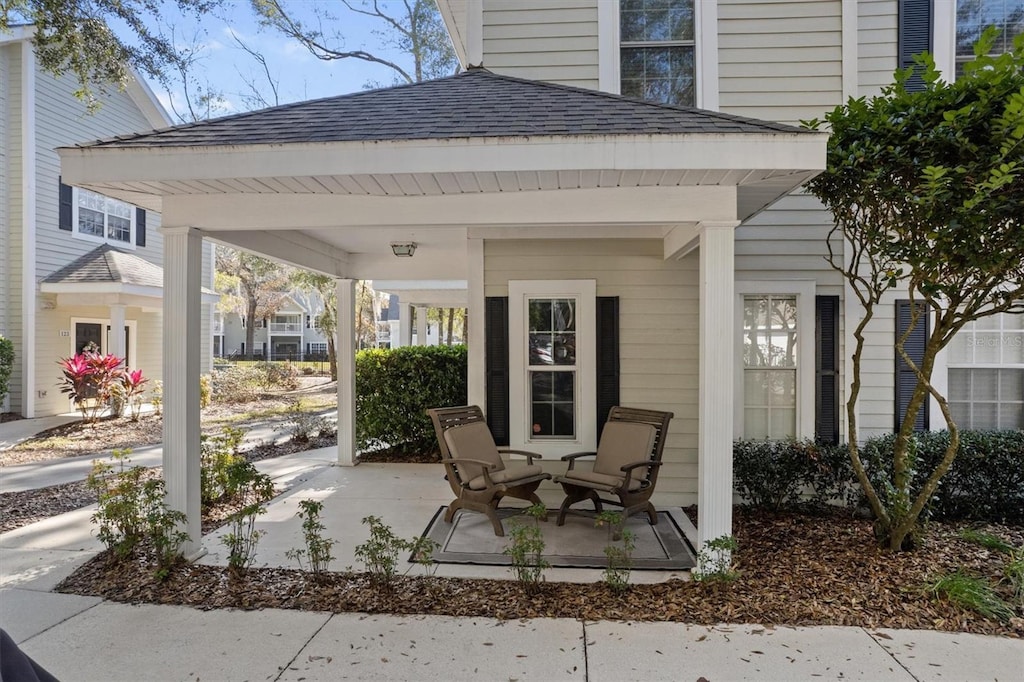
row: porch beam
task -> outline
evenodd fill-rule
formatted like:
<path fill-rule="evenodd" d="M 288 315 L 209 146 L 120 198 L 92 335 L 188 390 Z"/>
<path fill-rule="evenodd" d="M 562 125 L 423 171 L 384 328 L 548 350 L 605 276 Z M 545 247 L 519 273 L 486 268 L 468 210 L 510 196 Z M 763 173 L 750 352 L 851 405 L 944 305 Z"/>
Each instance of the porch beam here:
<path fill-rule="evenodd" d="M 315 271 L 332 276 L 348 275 L 350 253 L 298 231 L 284 231 L 280 232 L 248 230 L 237 231 L 209 233 L 204 235 L 212 241 L 259 255 L 300 268 Z"/>
<path fill-rule="evenodd" d="M 355 368 L 356 336 L 355 331 L 356 279 L 337 279 L 336 291 L 338 311 L 336 348 L 337 352 L 337 399 L 338 409 L 337 430 L 338 464 L 342 466 L 352 466 L 356 465 L 355 412 Z"/>
<path fill-rule="evenodd" d="M 734 334 L 734 231 L 739 222 L 702 222 L 698 227 L 699 234 L 700 302 L 699 325 L 700 343 L 699 358 L 698 513 L 698 549 L 703 549 L 706 541 L 732 534 L 732 510 L 733 494 L 732 473 L 734 344 L 725 340 L 732 339 Z"/>
<path fill-rule="evenodd" d="M 700 243 L 700 232 L 697 223 L 676 226 L 663 238 L 664 260 L 677 260 L 681 259 L 698 247 Z"/>
<path fill-rule="evenodd" d="M 186 514 L 185 529 L 190 539 L 182 546 L 183 555 L 190 560 L 204 554 L 201 545 L 200 469 L 200 403 L 201 307 L 200 288 L 202 272 L 202 237 L 197 230 L 187 227 L 162 227 L 164 254 L 163 342 L 163 467 L 166 484 L 166 497 L 169 508 Z"/>
<path fill-rule="evenodd" d="M 400 298 L 399 301 L 399 346 L 410 346 L 412 342 L 412 325 L 411 306 L 405 301 Z"/>

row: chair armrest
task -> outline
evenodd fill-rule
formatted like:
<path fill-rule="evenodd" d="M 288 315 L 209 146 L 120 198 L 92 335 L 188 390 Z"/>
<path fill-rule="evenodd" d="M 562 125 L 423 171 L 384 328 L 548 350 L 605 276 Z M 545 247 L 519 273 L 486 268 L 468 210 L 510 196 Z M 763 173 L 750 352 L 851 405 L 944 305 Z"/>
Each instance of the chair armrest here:
<path fill-rule="evenodd" d="M 624 472 L 628 472 L 640 467 L 657 467 L 661 466 L 664 462 L 648 461 L 641 462 L 637 462 L 628 464 L 621 467 L 620 470 Z"/>
<path fill-rule="evenodd" d="M 588 452 L 582 452 L 572 453 L 561 457 L 561 461 L 566 461 L 570 463 L 566 471 L 570 471 L 574 469 L 575 461 L 576 459 L 589 456 L 596 456 L 596 452 L 590 451 Z"/>
<path fill-rule="evenodd" d="M 507 447 L 499 447 L 498 449 L 499 453 L 506 454 L 513 454 L 526 456 L 528 465 L 532 465 L 534 459 L 542 459 L 543 457 L 541 454 L 533 452 L 509 448 Z"/>
<path fill-rule="evenodd" d="M 454 459 L 451 462 L 457 466 L 460 463 L 466 463 L 475 464 L 484 467 L 487 471 L 497 468 L 495 464 L 490 462 L 468 458 L 460 458 Z"/>
<path fill-rule="evenodd" d="M 458 473 L 460 486 L 467 489 L 469 484 L 469 479 L 464 479 L 462 473 L 458 471 L 458 463 L 468 463 L 477 465 L 483 468 L 482 474 L 487 488 L 491 488 L 495 485 L 490 477 L 490 472 L 497 467 L 494 463 L 468 458 L 451 459 L 451 464 L 453 464 Z"/>

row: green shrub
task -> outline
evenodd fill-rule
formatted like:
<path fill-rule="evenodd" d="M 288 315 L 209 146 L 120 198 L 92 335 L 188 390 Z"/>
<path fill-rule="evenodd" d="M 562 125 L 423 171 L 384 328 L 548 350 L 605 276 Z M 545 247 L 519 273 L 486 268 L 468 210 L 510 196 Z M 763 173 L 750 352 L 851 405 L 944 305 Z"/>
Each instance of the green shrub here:
<path fill-rule="evenodd" d="M 388 350 L 372 349 L 360 351 L 356 357 L 356 439 L 358 449 L 375 449 L 385 446 L 398 447 L 409 452 L 429 452 L 437 449 L 432 423 L 424 410 L 430 408 L 465 404 L 467 399 L 467 355 L 465 346 L 405 347 Z"/>
<path fill-rule="evenodd" d="M 210 375 L 200 375 L 200 409 L 204 409 L 210 405 L 212 396 L 211 378 Z"/>
<path fill-rule="evenodd" d="M 249 366 L 232 366 L 225 369 L 216 371 L 211 377 L 211 391 L 213 400 L 217 402 L 230 403 L 252 402 L 258 399 L 263 394 L 265 379 L 265 373 L 258 368 Z"/>
<path fill-rule="evenodd" d="M 738 578 L 739 574 L 736 570 L 734 553 L 738 551 L 738 542 L 733 535 L 724 535 L 705 542 L 697 557 L 697 565 L 691 573 L 692 578 L 698 582 L 718 581 L 729 582 Z"/>
<path fill-rule="evenodd" d="M 1011 431 L 962 431 L 959 452 L 950 469 L 941 481 L 926 510 L 929 518 L 940 520 L 966 519 L 1008 523 L 1024 522 L 1024 430 Z M 915 433 L 912 451 L 912 495 L 916 495 L 928 474 L 940 461 L 949 442 L 948 431 Z M 885 502 L 887 498 L 885 480 L 892 467 L 893 435 L 869 439 L 862 448 L 862 456 L 868 476 Z"/>
<path fill-rule="evenodd" d="M 10 376 L 13 370 L 15 356 L 13 342 L 0 334 L 0 404 L 2 404 L 8 393 Z"/>
<path fill-rule="evenodd" d="M 239 505 L 237 510 L 229 517 L 230 531 L 221 538 L 222 543 L 229 549 L 228 564 L 230 574 L 237 577 L 243 575 L 255 558 L 257 544 L 264 531 L 255 530 L 256 517 L 266 511 L 266 502 L 273 498 L 275 492 L 273 483 L 269 476 L 260 472 L 250 463 L 241 458 L 227 467 L 228 489 L 233 492 L 233 500 Z"/>
<path fill-rule="evenodd" d="M 219 435 L 201 435 L 200 453 L 201 461 L 200 477 L 201 481 L 201 504 L 205 508 L 225 498 L 233 497 L 237 491 L 230 488 L 233 481 L 229 475 L 229 467 L 242 459 L 239 453 L 239 447 L 244 436 L 244 430 L 226 426 Z"/>
<path fill-rule="evenodd" d="M 502 553 L 510 557 L 512 563 L 510 570 L 527 593 L 534 594 L 539 593 L 543 579 L 543 571 L 551 566 L 543 555 L 546 545 L 539 524 L 540 519 L 547 517 L 547 511 L 543 503 L 537 503 L 525 510 L 526 515 L 533 518 L 533 522 L 524 522 L 517 519 L 512 522 L 509 534 L 511 538 Z"/>
<path fill-rule="evenodd" d="M 323 508 L 323 502 L 311 499 L 299 500 L 299 510 L 297 514 L 303 521 L 302 525 L 305 548 L 288 550 L 286 556 L 297 561 L 301 569 L 306 559 L 310 569 L 316 579 L 321 579 L 328 569 L 331 561 L 335 558 L 331 554 L 331 549 L 336 540 L 323 538 L 323 531 L 327 529 L 319 519 Z"/>
<path fill-rule="evenodd" d="M 780 440 L 746 440 L 733 442 L 733 457 L 734 489 L 752 506 L 776 510 L 808 500 L 821 504 L 843 498 L 852 480 L 852 470 L 845 447 L 817 444 L 810 441 Z"/>
<path fill-rule="evenodd" d="M 293 442 L 305 443 L 317 436 L 327 436 L 336 432 L 336 428 L 328 418 L 311 412 L 306 402 L 300 399 L 289 406 L 286 412 L 286 417 L 282 425 L 278 430 L 289 435 Z"/>
<path fill-rule="evenodd" d="M 294 364 L 287 362 L 268 362 L 260 365 L 260 369 L 264 374 L 264 379 L 265 385 L 269 388 L 277 388 L 288 391 L 294 390 L 300 387 L 299 376 L 299 372 Z"/>
<path fill-rule="evenodd" d="M 943 598 L 960 607 L 975 611 L 988 618 L 1005 622 L 1014 616 L 1013 609 L 1002 599 L 985 579 L 959 572 L 943 575 L 931 581 L 927 586 L 928 591 L 938 597 Z"/>

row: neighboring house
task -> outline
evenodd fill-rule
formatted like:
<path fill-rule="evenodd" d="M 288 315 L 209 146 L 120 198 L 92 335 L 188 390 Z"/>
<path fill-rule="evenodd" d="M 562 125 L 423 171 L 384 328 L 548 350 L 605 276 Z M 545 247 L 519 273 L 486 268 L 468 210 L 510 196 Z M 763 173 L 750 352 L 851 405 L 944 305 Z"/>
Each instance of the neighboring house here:
<path fill-rule="evenodd" d="M 238 357 L 250 355 L 273 360 L 324 360 L 327 355 L 327 339 L 320 329 L 317 321 L 323 310 L 323 304 L 316 295 L 301 296 L 286 296 L 280 309 L 272 316 L 255 322 L 253 349 L 246 349 L 247 326 L 249 322 L 245 317 L 233 312 L 216 312 L 214 316 L 214 354 L 219 357 Z"/>
<path fill-rule="evenodd" d="M 733 438 L 843 438 L 850 329 L 860 310 L 826 260 L 830 215 L 799 187 L 824 168 L 827 135 L 795 127 L 853 96 L 877 94 L 912 54 L 931 47 L 944 74 L 953 77 L 958 59 L 957 39 L 970 29 L 953 2 L 822 0 L 784 2 L 597 0 L 440 0 L 439 5 L 465 72 L 447 79 L 282 106 L 195 125 L 61 149 L 62 167 L 73 182 L 174 211 L 176 259 L 170 273 L 184 282 L 200 276 L 193 254 L 207 236 L 339 278 L 339 461 L 354 463 L 351 313 L 355 280 L 465 281 L 470 402 L 483 405 L 496 439 L 552 458 L 593 447 L 607 408 L 616 403 L 674 411 L 655 503 L 700 505 L 700 542 L 731 532 Z M 965 426 L 1024 426 L 1023 316 L 1005 316 L 963 336 L 941 360 L 936 383 L 947 388 Z M 859 415 L 863 436 L 893 431 L 906 376 L 895 361 L 893 341 L 905 315 L 897 293 L 870 326 Z M 180 463 L 198 448 L 198 433 L 186 428 L 196 401 L 165 413 L 176 439 L 165 445 Z M 164 309 L 181 325 L 199 315 L 198 298 L 181 295 L 167 298 Z M 192 479 L 174 484 L 171 498 L 198 524 Z M 414 258 L 395 258 L 394 243 L 415 243 Z M 184 334 L 172 351 L 183 356 L 194 347 Z M 1012 3 L 980 2 L 1001 16 Z M 183 391 L 186 383 L 167 381 L 167 391 Z"/>
<path fill-rule="evenodd" d="M 156 380 L 162 378 L 162 333 L 163 249 L 159 213 L 61 183 L 57 148 L 84 139 L 95 139 L 166 126 L 171 123 L 149 88 L 134 78 L 124 91 L 101 96 L 102 107 L 93 114 L 73 94 L 78 85 L 71 75 L 56 77 L 38 67 L 31 45 L 32 28 L 23 26 L 0 34 L 0 331 L 15 343 L 15 363 L 7 409 L 29 417 L 68 412 L 74 408 L 59 388 L 59 359 L 75 354 L 88 344 L 126 358 L 129 366 Z M 203 284 L 210 283 L 210 257 L 203 260 Z M 209 347 L 204 346 L 203 365 L 209 365 Z M 203 325 L 209 325 L 208 306 L 204 306 Z"/>

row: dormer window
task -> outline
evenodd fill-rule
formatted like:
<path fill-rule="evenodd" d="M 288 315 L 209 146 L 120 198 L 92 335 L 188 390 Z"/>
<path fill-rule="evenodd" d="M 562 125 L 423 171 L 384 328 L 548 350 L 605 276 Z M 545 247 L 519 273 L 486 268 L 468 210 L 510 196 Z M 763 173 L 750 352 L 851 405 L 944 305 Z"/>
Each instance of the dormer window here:
<path fill-rule="evenodd" d="M 695 106 L 695 20 L 693 0 L 620 0 L 620 70 L 622 95 L 664 104 Z"/>

